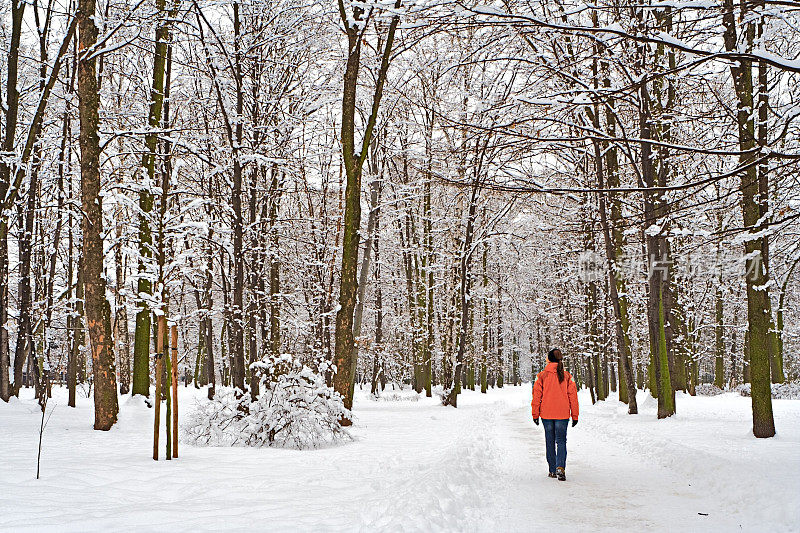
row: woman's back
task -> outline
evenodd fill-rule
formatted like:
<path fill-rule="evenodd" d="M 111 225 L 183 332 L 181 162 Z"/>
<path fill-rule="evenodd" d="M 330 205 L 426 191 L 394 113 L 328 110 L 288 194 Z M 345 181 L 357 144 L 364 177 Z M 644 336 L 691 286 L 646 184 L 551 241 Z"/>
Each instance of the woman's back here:
<path fill-rule="evenodd" d="M 558 479 L 562 482 L 566 480 L 565 471 L 567 451 L 566 446 L 566 438 L 570 415 L 572 415 L 573 427 L 578 423 L 578 409 L 577 388 L 570 374 L 564 370 L 562 361 L 563 355 L 559 349 L 553 349 L 548 354 L 548 363 L 543 372 L 540 372 L 533 386 L 532 400 L 531 405 L 534 424 L 539 425 L 540 416 L 545 433 L 546 454 L 549 470 L 549 477 Z"/>
<path fill-rule="evenodd" d="M 564 370 L 564 379 L 560 382 L 557 370 L 558 364 L 553 362 L 547 364 L 544 370 L 538 374 L 533 387 L 532 410 L 532 416 L 536 418 L 561 420 L 571 418 L 578 420 L 578 411 L 577 388 L 574 381 L 569 373 Z"/>

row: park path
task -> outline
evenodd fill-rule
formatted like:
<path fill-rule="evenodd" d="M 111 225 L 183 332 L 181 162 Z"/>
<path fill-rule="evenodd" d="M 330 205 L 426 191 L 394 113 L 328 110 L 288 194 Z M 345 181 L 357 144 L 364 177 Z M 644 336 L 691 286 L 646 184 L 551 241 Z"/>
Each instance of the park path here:
<path fill-rule="evenodd" d="M 497 417 L 495 441 L 502 459 L 502 484 L 505 503 L 500 516 L 509 517 L 510 530 L 531 531 L 540 527 L 562 527 L 575 531 L 611 531 L 730 530 L 739 528 L 720 508 L 714 497 L 697 489 L 693 481 L 654 462 L 647 457 L 613 441 L 604 430 L 610 424 L 624 423 L 625 420 L 599 412 L 585 404 L 578 426 L 568 429 L 567 481 L 563 482 L 547 477 L 547 466 L 544 453 L 544 431 L 532 423 L 529 405 L 505 405 L 501 415 Z M 697 475 L 714 475 L 707 471 Z"/>

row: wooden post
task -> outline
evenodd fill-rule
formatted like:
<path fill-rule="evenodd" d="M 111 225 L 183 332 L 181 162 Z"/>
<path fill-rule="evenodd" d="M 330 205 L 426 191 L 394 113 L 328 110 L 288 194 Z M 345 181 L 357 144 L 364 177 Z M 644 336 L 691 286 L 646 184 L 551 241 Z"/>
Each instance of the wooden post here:
<path fill-rule="evenodd" d="M 171 325 L 171 366 L 172 388 L 172 454 L 174 458 L 178 458 L 178 398 L 177 375 L 178 338 L 177 325 Z"/>
<path fill-rule="evenodd" d="M 155 411 L 154 432 L 153 459 L 158 461 L 158 449 L 160 422 L 161 383 L 161 379 L 163 360 L 164 340 L 166 321 L 166 317 L 162 315 L 158 317 L 157 345 L 156 362 L 156 386 L 154 394 L 154 407 Z"/>
<path fill-rule="evenodd" d="M 166 434 L 165 449 L 165 460 L 172 460 L 171 425 L 172 411 L 171 406 L 172 402 L 171 387 L 171 366 L 169 349 L 168 328 L 166 324 L 163 331 L 164 339 L 164 350 L 163 354 L 164 376 L 164 393 L 166 409 L 165 416 L 165 430 Z"/>
<path fill-rule="evenodd" d="M 172 460 L 172 367 L 169 360 L 170 353 L 168 352 L 169 348 L 169 325 L 167 325 L 165 319 L 164 329 L 159 331 L 159 335 L 163 335 L 164 339 L 164 398 L 166 401 L 167 411 L 164 415 L 164 427 L 167 439 L 164 445 L 164 454 L 167 461 Z"/>

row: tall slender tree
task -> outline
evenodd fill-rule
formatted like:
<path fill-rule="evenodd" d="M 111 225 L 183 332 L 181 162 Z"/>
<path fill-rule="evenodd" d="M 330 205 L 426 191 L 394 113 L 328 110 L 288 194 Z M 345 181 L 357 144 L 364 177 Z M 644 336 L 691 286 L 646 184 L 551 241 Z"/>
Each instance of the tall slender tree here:
<path fill-rule="evenodd" d="M 352 395 L 356 361 L 353 325 L 357 296 L 357 273 L 361 211 L 361 180 L 363 169 L 373 137 L 393 50 L 395 36 L 400 20 L 400 14 L 391 15 L 381 53 L 381 61 L 375 81 L 371 107 L 359 146 L 356 139 L 357 90 L 362 62 L 361 54 L 366 31 L 369 27 L 364 5 L 357 4 L 347 7 L 344 0 L 339 0 L 338 4 L 341 21 L 347 34 L 347 57 L 343 83 L 341 133 L 342 157 L 346 178 L 342 249 L 341 278 L 338 310 L 336 316 L 335 343 L 335 357 L 336 373 L 333 380 L 335 390 L 343 397 L 345 406 L 351 409 L 353 400 Z M 394 9 L 400 9 L 402 0 L 396 0 Z M 343 420 L 346 425 L 350 420 Z"/>
<path fill-rule="evenodd" d="M 744 225 L 750 234 L 745 242 L 745 249 L 748 322 L 748 343 L 753 423 L 753 432 L 756 437 L 765 438 L 774 436 L 775 432 L 770 383 L 770 355 L 773 338 L 770 329 L 772 318 L 771 302 L 769 292 L 769 274 L 766 269 L 764 253 L 767 248 L 764 236 L 758 232 L 762 217 L 767 216 L 759 203 L 759 183 L 754 112 L 752 61 L 743 59 L 730 65 L 730 69 L 737 101 L 737 123 L 740 152 L 739 161 L 741 168 L 741 206 Z M 723 0 L 723 36 L 726 50 L 730 52 L 739 51 L 740 30 L 737 26 L 733 0 Z M 747 19 L 743 33 L 747 51 L 753 51 L 754 21 L 748 19 L 746 5 L 742 4 L 740 19 Z"/>
<path fill-rule="evenodd" d="M 79 34 L 78 88 L 80 125 L 81 173 L 81 201 L 83 217 L 83 270 L 87 323 L 90 338 L 94 381 L 95 430 L 109 430 L 117 420 L 118 404 L 111 324 L 111 309 L 106 297 L 106 284 L 103 272 L 103 217 L 100 172 L 99 106 L 100 100 L 96 67 L 98 29 L 96 23 L 96 4 L 94 0 L 79 0 L 77 14 Z"/>

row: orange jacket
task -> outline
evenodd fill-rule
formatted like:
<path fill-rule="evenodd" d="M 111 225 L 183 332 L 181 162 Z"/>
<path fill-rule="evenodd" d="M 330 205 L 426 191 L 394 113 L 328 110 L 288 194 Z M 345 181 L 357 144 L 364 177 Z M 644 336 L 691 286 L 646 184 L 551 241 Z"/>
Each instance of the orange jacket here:
<path fill-rule="evenodd" d="M 559 382 L 557 372 L 557 363 L 549 362 L 544 370 L 538 374 L 533 389 L 531 406 L 533 418 L 552 419 L 567 419 L 571 417 L 577 421 L 579 414 L 579 409 L 576 384 L 569 373 L 564 370 L 565 378 L 563 382 Z"/>

